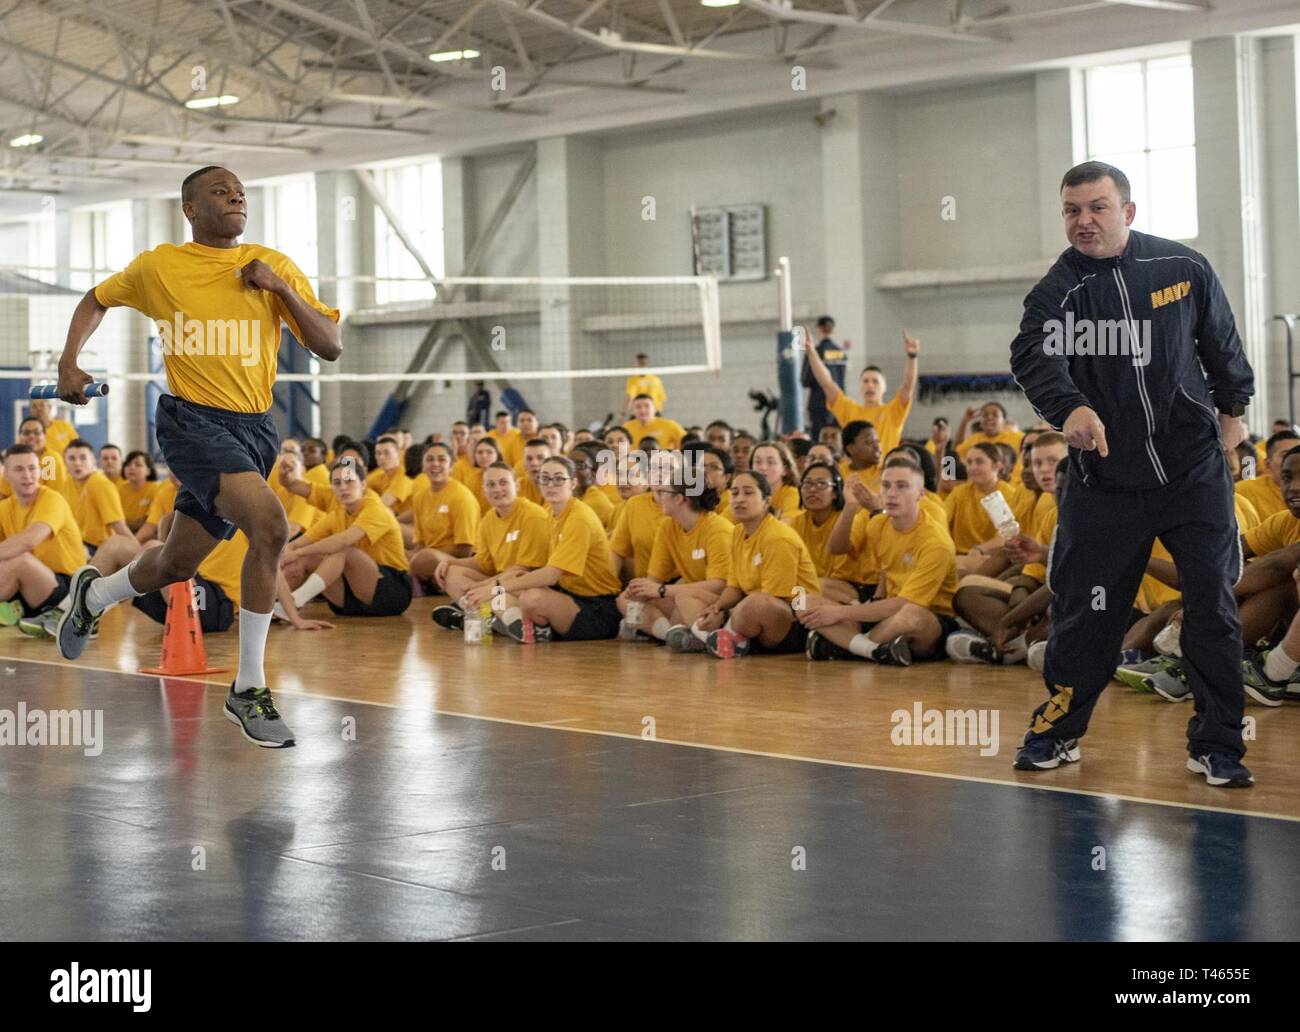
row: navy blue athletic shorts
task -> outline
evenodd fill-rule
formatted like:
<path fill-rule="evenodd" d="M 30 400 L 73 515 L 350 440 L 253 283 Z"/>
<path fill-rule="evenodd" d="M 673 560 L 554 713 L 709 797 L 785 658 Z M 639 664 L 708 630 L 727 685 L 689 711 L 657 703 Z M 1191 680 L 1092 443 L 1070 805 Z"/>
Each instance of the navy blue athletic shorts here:
<path fill-rule="evenodd" d="M 236 528 L 214 511 L 222 473 L 255 472 L 265 479 L 278 458 L 279 436 L 270 413 L 240 413 L 194 403 L 169 395 L 161 395 L 156 408 L 156 437 L 166 463 L 181 483 L 175 502 L 175 510 L 199 522 L 208 533 L 219 540 L 232 538 Z"/>

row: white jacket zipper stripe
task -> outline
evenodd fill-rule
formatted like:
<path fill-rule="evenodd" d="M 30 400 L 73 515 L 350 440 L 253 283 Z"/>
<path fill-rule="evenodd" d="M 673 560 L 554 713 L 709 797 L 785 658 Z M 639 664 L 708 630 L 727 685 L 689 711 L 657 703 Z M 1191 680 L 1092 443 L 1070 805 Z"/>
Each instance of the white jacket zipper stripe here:
<path fill-rule="evenodd" d="M 1155 427 L 1153 409 L 1145 385 L 1143 365 L 1134 363 L 1139 394 L 1148 428 L 1148 435 L 1146 441 L 1146 450 L 1161 483 L 1167 483 L 1168 479 L 1154 447 L 1152 439 Z M 1131 305 L 1126 286 L 1118 267 L 1114 267 L 1113 273 L 1116 280 L 1130 336 L 1130 342 L 1141 340 L 1135 319 L 1132 313 Z"/>

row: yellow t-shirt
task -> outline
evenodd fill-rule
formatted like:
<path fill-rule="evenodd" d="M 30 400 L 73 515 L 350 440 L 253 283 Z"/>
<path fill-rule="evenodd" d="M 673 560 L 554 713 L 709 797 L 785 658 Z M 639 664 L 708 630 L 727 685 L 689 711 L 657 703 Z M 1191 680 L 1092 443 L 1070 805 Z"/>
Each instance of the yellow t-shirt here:
<path fill-rule="evenodd" d="M 666 401 L 667 395 L 660 377 L 654 374 L 640 374 L 631 376 L 627 379 L 625 393 L 629 397 L 633 398 L 643 394 L 650 396 L 654 401 L 656 412 L 662 411 Z"/>
<path fill-rule="evenodd" d="M 1036 524 L 1034 514 L 1035 508 L 1041 497 L 1041 493 L 1028 488 L 1022 481 L 1017 480 L 1008 484 L 1011 494 L 1010 505 L 1018 523 L 1024 532 L 1031 534 Z"/>
<path fill-rule="evenodd" d="M 80 484 L 73 482 L 74 499 L 72 503 L 73 512 L 85 543 L 98 548 L 111 534 L 108 524 L 125 520 L 119 492 L 103 473 L 96 471 Z"/>
<path fill-rule="evenodd" d="M 883 454 L 898 446 L 903 428 L 911 409 L 911 402 L 903 403 L 896 392 L 893 399 L 883 405 L 869 406 L 853 401 L 842 390 L 829 410 L 841 428 L 856 420 L 864 420 L 872 423 L 880 439 Z"/>
<path fill-rule="evenodd" d="M 561 514 L 552 518 L 549 551 L 544 565 L 563 570 L 558 586 L 576 595 L 587 596 L 616 595 L 621 589 L 621 584 L 614 572 L 610 545 L 599 519 L 590 506 L 577 499 L 571 499 Z"/>
<path fill-rule="evenodd" d="M 960 484 L 947 495 L 944 502 L 948 515 L 949 529 L 958 552 L 964 554 L 973 547 L 996 536 L 997 531 L 987 514 L 980 500 L 983 496 L 973 482 L 967 481 Z M 996 488 L 1011 505 L 1013 498 L 1010 487 L 1006 482 L 999 481 Z"/>
<path fill-rule="evenodd" d="M 157 526 L 165 515 L 173 511 L 179 488 L 177 484 L 169 478 L 165 481 L 160 481 L 161 485 L 150 506 L 146 522 Z"/>
<path fill-rule="evenodd" d="M 512 427 L 504 435 L 500 434 L 494 429 L 487 432 L 486 436 L 496 441 L 502 454 L 502 459 L 513 467 L 522 462 L 525 443 L 523 436 L 518 430 Z"/>
<path fill-rule="evenodd" d="M 728 585 L 749 594 L 764 593 L 789 601 L 795 597 L 797 587 L 812 595 L 820 593 L 820 584 L 813 558 L 800 536 L 792 527 L 774 518 L 764 518 L 753 534 L 747 536 L 743 524 L 736 524 L 733 529 L 731 564 Z"/>
<path fill-rule="evenodd" d="M 42 484 L 38 487 L 36 496 L 31 505 L 25 508 L 20 506 L 16 497 L 11 496 L 0 503 L 0 541 L 16 535 L 36 523 L 45 523 L 53 532 L 32 551 L 32 555 L 54 573 L 70 575 L 86 563 L 86 554 L 79 528 L 67 499 L 55 490 Z"/>
<path fill-rule="evenodd" d="M 885 598 L 904 598 L 937 614 L 953 615 L 952 598 L 957 588 L 956 553 L 953 542 L 946 529 L 922 511 L 916 525 L 908 532 L 899 532 L 885 513 L 872 518 L 868 527 L 868 545 L 876 568 L 882 571 L 886 583 Z"/>
<path fill-rule="evenodd" d="M 483 514 L 478 526 L 474 552 L 479 566 L 489 577 L 517 565 L 536 570 L 545 564 L 550 545 L 551 519 L 547 509 L 526 500 L 517 498 L 508 517 L 502 518 L 493 507 Z"/>
<path fill-rule="evenodd" d="M 535 483 L 529 475 L 517 476 L 517 497 L 527 500 L 540 506 L 546 506 L 541 490 Z"/>
<path fill-rule="evenodd" d="M 857 471 L 853 470 L 848 459 L 842 459 L 838 465 L 839 471 L 845 483 L 846 492 L 851 479 L 856 478 L 875 494 L 880 492 L 884 466 L 880 464 Z"/>
<path fill-rule="evenodd" d="M 840 514 L 832 508 L 827 519 L 819 526 L 814 521 L 811 513 L 806 510 L 801 510 L 794 515 L 785 518 L 784 522 L 797 532 L 809 550 L 819 577 L 829 576 L 831 570 L 843 557 L 830 554 L 828 546 L 830 536 Z"/>
<path fill-rule="evenodd" d="M 288 257 L 262 245 L 246 244 L 222 249 L 192 242 L 181 245 L 164 244 L 138 255 L 125 269 L 95 286 L 95 298 L 105 307 L 128 306 L 152 319 L 163 342 L 164 364 L 170 392 L 187 401 L 237 412 L 260 413 L 270 409 L 283 321 L 301 342 L 304 335 L 282 301 L 268 291 L 246 288 L 236 271 L 255 259 L 261 260 L 309 305 L 337 323 L 340 311 L 318 301 L 307 279 Z"/>
<path fill-rule="evenodd" d="M 687 532 L 674 520 L 666 517 L 657 530 L 647 572 L 648 576 L 663 582 L 678 580 L 686 584 L 715 579 L 728 580 L 731 570 L 732 539 L 735 525 L 712 511 L 700 514 L 692 530 Z"/>
<path fill-rule="evenodd" d="M 1237 496 L 1246 498 L 1252 505 L 1261 520 L 1266 520 L 1275 514 L 1286 510 L 1286 504 L 1280 489 L 1266 470 L 1259 476 L 1253 479 L 1240 481 L 1235 485 L 1235 492 Z"/>
<path fill-rule="evenodd" d="M 621 505 L 617 520 L 613 525 L 610 535 L 612 551 L 619 556 L 633 559 L 634 577 L 647 577 L 652 553 L 660 528 L 668 518 L 655 502 L 653 495 L 648 492 L 634 496 Z"/>
<path fill-rule="evenodd" d="M 451 478 L 459 481 L 468 485 L 471 470 L 475 468 L 470 460 L 463 456 L 458 458 L 453 462 L 450 474 Z"/>
<path fill-rule="evenodd" d="M 386 566 L 404 571 L 409 569 L 400 528 L 394 515 L 373 492 L 366 492 L 355 514 L 349 514 L 341 502 L 305 531 L 304 536 L 309 542 L 317 542 L 357 526 L 365 532 L 355 546 L 381 566 Z"/>
<path fill-rule="evenodd" d="M 77 439 L 79 435 L 74 426 L 64 420 L 56 418 L 52 420 L 49 426 L 45 428 L 46 440 L 46 447 L 60 455 L 64 453 L 67 445 L 73 440 Z"/>
<path fill-rule="evenodd" d="M 414 480 L 406 475 L 403 468 L 399 466 L 390 474 L 381 469 L 377 469 L 368 474 L 366 481 L 367 487 L 373 490 L 381 497 L 386 493 L 394 495 L 395 500 L 393 511 L 399 514 L 409 507 L 415 488 Z"/>
<path fill-rule="evenodd" d="M 147 521 L 154 499 L 167 481 L 144 481 L 138 490 L 129 481 L 123 479 L 114 483 L 118 492 L 123 513 L 128 526 L 134 532 Z"/>
<path fill-rule="evenodd" d="M 457 545 L 473 545 L 477 536 L 481 513 L 477 500 L 469 489 L 457 481 L 449 479 L 441 490 L 427 489 L 416 494 L 411 504 L 414 516 L 414 537 L 417 547 L 447 550 Z"/>
<path fill-rule="evenodd" d="M 828 576 L 857 585 L 870 585 L 876 583 L 879 574 L 867 544 L 867 532 L 873 515 L 866 510 L 861 508 L 855 513 L 850 529 L 850 541 L 849 550 L 846 554 L 832 556 L 833 562 Z M 836 520 L 841 516 L 837 512 Z"/>
<path fill-rule="evenodd" d="M 1261 556 L 1288 546 L 1300 542 L 1300 521 L 1287 510 L 1264 517 L 1256 527 L 1243 532 L 1246 543 L 1256 556 Z"/>
<path fill-rule="evenodd" d="M 242 531 L 236 531 L 233 537 L 219 542 L 217 546 L 203 561 L 198 568 L 198 574 L 220 586 L 236 608 L 240 606 L 242 568 L 249 546 L 248 540 Z"/>
<path fill-rule="evenodd" d="M 954 448 L 958 455 L 963 461 L 970 449 L 977 443 L 1006 444 L 1011 446 L 1019 455 L 1021 451 L 1020 445 L 1024 435 L 1023 432 L 1004 429 L 996 435 L 989 435 L 982 432 L 973 433 Z M 1021 461 L 1018 457 L 1016 467 L 1019 468 Z"/>
<path fill-rule="evenodd" d="M 658 415 L 644 426 L 636 418 L 624 423 L 624 428 L 631 436 L 633 449 L 637 448 L 644 437 L 653 436 L 662 448 L 670 450 L 678 448 L 685 434 L 684 427 L 675 421 Z"/>
<path fill-rule="evenodd" d="M 773 487 L 773 491 L 770 501 L 770 510 L 772 515 L 780 519 L 792 516 L 801 511 L 801 501 L 799 491 L 796 486 L 785 484 L 778 484 Z"/>
<path fill-rule="evenodd" d="M 288 490 L 281 484 L 278 466 L 273 468 L 267 479 L 269 485 L 284 509 L 287 521 L 303 528 L 310 527 L 320 516 L 320 511 L 306 499 Z M 318 466 L 304 476 L 304 480 L 314 485 L 322 483 L 319 477 L 313 477 L 311 473 L 324 467 Z M 328 473 L 322 482 L 328 487 Z"/>
<path fill-rule="evenodd" d="M 717 514 L 721 516 L 734 525 L 736 521 L 731 508 L 731 491 L 729 488 L 721 492 L 719 502 L 714 511 Z"/>
<path fill-rule="evenodd" d="M 1037 501 L 1029 522 L 1022 522 L 1022 531 L 1039 543 L 1050 548 L 1059 516 L 1056 500 L 1053 494 L 1044 492 Z M 1046 565 L 1041 563 L 1026 564 L 1022 571 L 1025 576 L 1032 577 L 1041 584 L 1046 583 Z"/>
<path fill-rule="evenodd" d="M 594 511 L 600 521 L 602 526 L 607 532 L 611 529 L 615 506 L 606 493 L 600 487 L 593 485 L 584 493 L 581 500 Z"/>

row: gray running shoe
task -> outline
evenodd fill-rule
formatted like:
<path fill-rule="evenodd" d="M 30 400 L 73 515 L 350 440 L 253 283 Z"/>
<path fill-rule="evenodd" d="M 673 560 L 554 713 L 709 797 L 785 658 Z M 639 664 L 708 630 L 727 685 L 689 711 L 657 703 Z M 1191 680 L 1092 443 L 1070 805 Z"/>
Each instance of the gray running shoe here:
<path fill-rule="evenodd" d="M 256 745 L 269 748 L 292 747 L 295 743 L 294 735 L 277 712 L 268 688 L 264 687 L 235 692 L 233 682 L 224 706 L 224 713 L 230 721 L 239 725 L 244 736 Z"/>
<path fill-rule="evenodd" d="M 1174 662 L 1166 669 L 1148 676 L 1147 681 L 1152 691 L 1170 703 L 1192 700 L 1192 692 L 1181 660 L 1166 657 Z"/>
<path fill-rule="evenodd" d="M 57 626 L 56 637 L 61 655 L 67 660 L 76 660 L 81 655 L 94 627 L 95 618 L 86 605 L 86 595 L 91 583 L 102 575 L 94 566 L 86 565 L 77 570 L 72 578 L 68 593 L 69 606 L 62 614 Z"/>
<path fill-rule="evenodd" d="M 1242 664 L 1243 682 L 1245 691 L 1250 698 L 1261 704 L 1272 707 L 1280 707 L 1288 694 L 1288 683 L 1274 682 L 1265 674 L 1265 666 L 1270 650 L 1259 651 L 1248 649 L 1244 652 Z"/>
<path fill-rule="evenodd" d="M 34 615 L 22 617 L 17 624 L 19 630 L 27 636 L 39 639 L 55 640 L 58 624 L 63 614 L 58 608 L 51 608 Z"/>
<path fill-rule="evenodd" d="M 694 635 L 689 626 L 680 624 L 669 628 L 664 642 L 671 651 L 682 653 L 701 653 L 707 651 L 707 646 Z"/>
<path fill-rule="evenodd" d="M 1166 672 L 1176 667 L 1178 662 L 1174 657 L 1160 655 L 1140 663 L 1120 666 L 1116 671 L 1114 677 L 1137 691 L 1148 693 L 1154 691 L 1149 680 L 1154 675 Z"/>

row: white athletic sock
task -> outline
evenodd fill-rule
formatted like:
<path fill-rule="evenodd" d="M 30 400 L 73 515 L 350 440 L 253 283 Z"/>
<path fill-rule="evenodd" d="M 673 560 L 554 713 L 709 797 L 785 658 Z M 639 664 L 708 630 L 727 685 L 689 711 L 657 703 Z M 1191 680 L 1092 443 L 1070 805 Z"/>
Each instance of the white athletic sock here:
<path fill-rule="evenodd" d="M 136 561 L 133 561 L 116 573 L 96 578 L 87 590 L 85 598 L 88 609 L 93 614 L 101 613 L 114 603 L 136 597 L 142 594 L 133 587 L 128 576 Z"/>
<path fill-rule="evenodd" d="M 292 596 L 295 606 L 300 608 L 324 591 L 326 584 L 318 574 L 313 572 L 306 578 L 301 586 L 292 592 Z"/>
<path fill-rule="evenodd" d="M 848 648 L 851 653 L 866 658 L 870 658 L 873 654 L 879 643 L 874 642 L 865 634 L 860 633 L 854 636 L 850 642 Z"/>
<path fill-rule="evenodd" d="M 1291 658 L 1280 645 L 1270 651 L 1266 660 L 1264 672 L 1269 679 L 1275 682 L 1287 682 L 1300 665 L 1300 661 Z"/>
<path fill-rule="evenodd" d="M 522 611 L 520 607 L 516 606 L 512 606 L 504 609 L 500 616 L 503 623 L 507 628 L 512 627 L 517 623 L 522 624 Z"/>
<path fill-rule="evenodd" d="M 665 617 L 660 617 L 655 619 L 648 632 L 657 639 L 662 641 L 666 639 L 666 635 L 671 625 L 669 620 Z"/>
<path fill-rule="evenodd" d="M 239 636 L 240 656 L 238 672 L 235 681 L 235 692 L 266 686 L 266 679 L 263 667 L 266 640 L 272 617 L 271 613 L 257 613 L 241 608 L 239 614 Z"/>
<path fill-rule="evenodd" d="M 708 635 L 711 633 L 700 628 L 697 621 L 696 623 L 692 624 L 690 628 L 691 632 L 698 640 L 707 644 Z"/>

